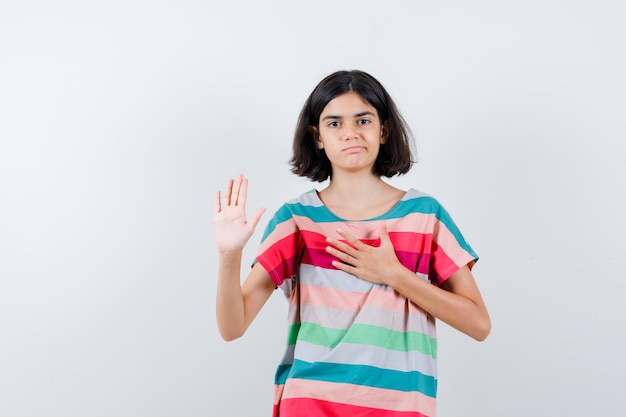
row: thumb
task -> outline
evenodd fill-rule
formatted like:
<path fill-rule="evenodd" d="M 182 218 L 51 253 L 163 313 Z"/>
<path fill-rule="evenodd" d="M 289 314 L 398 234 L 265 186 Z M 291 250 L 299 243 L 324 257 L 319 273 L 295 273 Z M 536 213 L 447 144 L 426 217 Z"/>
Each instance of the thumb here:
<path fill-rule="evenodd" d="M 386 222 L 381 222 L 380 229 L 380 237 L 381 245 L 384 243 L 391 243 L 391 241 L 387 227 Z"/>
<path fill-rule="evenodd" d="M 267 208 L 263 207 L 256 210 L 251 217 L 250 221 L 249 222 L 252 228 L 255 229 L 261 218 L 261 217 L 266 210 L 266 209 Z"/>

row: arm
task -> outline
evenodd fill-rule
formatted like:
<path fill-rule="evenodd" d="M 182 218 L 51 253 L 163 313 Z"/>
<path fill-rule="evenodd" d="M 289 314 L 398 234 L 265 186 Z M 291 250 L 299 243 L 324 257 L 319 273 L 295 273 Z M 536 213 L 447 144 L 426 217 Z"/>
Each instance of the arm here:
<path fill-rule="evenodd" d="M 242 286 L 240 273 L 243 248 L 251 236 L 265 209 L 260 209 L 255 212 L 249 221 L 246 220 L 245 207 L 247 192 L 247 180 L 240 175 L 236 178 L 229 180 L 224 195 L 217 191 L 215 198 L 214 226 L 216 242 L 219 253 L 218 280 L 216 306 L 216 314 L 218 326 L 221 336 L 227 341 L 233 340 L 243 335 L 254 318 L 268 299 L 274 289 L 274 285 L 269 275 L 259 263 L 254 266 Z"/>
<path fill-rule="evenodd" d="M 339 260 L 332 263 L 337 268 L 374 283 L 388 285 L 432 315 L 471 337 L 480 341 L 484 340 L 489 334 L 491 327 L 489 315 L 468 265 L 464 266 L 450 276 L 440 288 L 420 279 L 415 279 L 415 274 L 400 263 L 395 253 L 386 227 L 381 228 L 381 243 L 379 247 L 374 247 L 364 244 L 346 232 L 339 231 L 340 235 L 345 238 L 349 245 L 330 238 L 326 240 L 331 246 L 327 246 L 327 251 Z"/>
<path fill-rule="evenodd" d="M 432 315 L 458 330 L 479 341 L 484 340 L 489 334 L 491 327 L 490 319 L 484 303 L 469 267 L 465 265 L 449 277 L 444 283 L 442 288 L 438 287 L 420 279 L 415 279 L 415 275 L 399 263 L 400 267 L 393 274 L 389 274 L 388 284 L 409 299 Z"/>
<path fill-rule="evenodd" d="M 221 335 L 224 340 L 229 341 L 236 339 L 242 336 L 270 296 L 275 288 L 274 284 L 269 275 L 259 263 L 255 264 L 244 283 L 240 285 L 241 252 L 237 254 L 220 254 L 216 307 L 217 324 Z"/>

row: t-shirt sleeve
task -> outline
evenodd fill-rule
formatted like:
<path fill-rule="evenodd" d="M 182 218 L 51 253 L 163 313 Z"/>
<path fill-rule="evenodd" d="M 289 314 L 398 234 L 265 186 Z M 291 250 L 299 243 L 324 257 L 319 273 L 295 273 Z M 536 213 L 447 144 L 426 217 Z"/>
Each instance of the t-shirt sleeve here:
<path fill-rule="evenodd" d="M 302 245 L 298 228 L 288 205 L 284 205 L 276 213 L 267 225 L 254 261 L 261 264 L 269 274 L 276 286 L 281 286 L 285 280 L 295 276 L 298 270 L 299 261 Z"/>
<path fill-rule="evenodd" d="M 478 256 L 464 238 L 457 226 L 443 206 L 436 202 L 435 218 L 433 227 L 432 242 L 429 270 L 429 275 L 430 281 L 437 285 L 441 285 L 454 273 L 467 264 L 471 269 L 477 260 L 478 262 Z"/>

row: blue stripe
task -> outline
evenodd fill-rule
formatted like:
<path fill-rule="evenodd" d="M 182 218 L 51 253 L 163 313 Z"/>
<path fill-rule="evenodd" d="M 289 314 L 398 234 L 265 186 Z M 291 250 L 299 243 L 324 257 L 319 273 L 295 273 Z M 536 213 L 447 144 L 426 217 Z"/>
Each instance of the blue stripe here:
<path fill-rule="evenodd" d="M 408 214 L 412 213 L 433 214 L 450 232 L 454 236 L 460 247 L 466 251 L 476 260 L 479 259 L 477 255 L 463 237 L 457 226 L 445 208 L 435 199 L 429 196 L 423 196 L 402 201 L 384 217 L 387 218 L 393 218 L 402 217 Z M 401 213 L 396 213 L 397 209 Z"/>
<path fill-rule="evenodd" d="M 280 365 L 277 370 L 275 380 L 276 385 L 284 384 L 288 378 L 293 378 L 323 381 L 337 383 L 344 383 L 407 392 L 418 392 L 435 399 L 437 388 L 437 378 L 415 371 L 406 372 L 386 369 L 363 365 L 353 365 L 318 362 L 312 363 L 296 360 L 293 365 Z"/>
<path fill-rule="evenodd" d="M 477 260 L 477 255 L 463 237 L 458 228 L 447 211 L 435 198 L 420 193 L 418 196 L 409 198 L 402 200 L 392 209 L 387 213 L 383 215 L 363 222 L 389 220 L 402 217 L 411 213 L 432 214 L 448 229 L 455 238 L 461 247 Z M 334 222 L 342 221 L 324 206 L 319 206 L 305 205 L 293 199 L 292 201 L 283 205 L 276 213 L 267 226 L 261 241 L 264 241 L 275 229 L 280 224 L 291 219 L 295 216 L 306 217 L 317 223 Z"/>
<path fill-rule="evenodd" d="M 276 385 L 284 385 L 289 376 L 290 371 L 292 367 L 292 364 L 282 364 L 277 367 L 277 369 L 275 374 L 274 383 Z"/>

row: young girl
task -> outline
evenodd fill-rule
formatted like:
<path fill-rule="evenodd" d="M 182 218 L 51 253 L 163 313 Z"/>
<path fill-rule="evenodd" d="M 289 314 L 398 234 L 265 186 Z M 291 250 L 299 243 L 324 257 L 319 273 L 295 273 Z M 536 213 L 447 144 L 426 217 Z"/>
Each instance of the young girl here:
<path fill-rule="evenodd" d="M 391 417 L 435 416 L 437 343 L 434 319 L 441 320 L 477 340 L 484 340 L 490 332 L 490 319 L 470 269 L 478 259 L 444 208 L 432 197 L 414 189 L 398 190 L 381 179 L 407 173 L 413 163 L 407 127 L 387 92 L 377 80 L 362 71 L 340 71 L 325 77 L 309 96 L 300 114 L 293 145 L 292 172 L 319 182 L 331 179 L 323 191 L 312 190 L 284 204 L 269 222 L 250 273 L 242 286 L 240 282 L 241 253 L 265 210 L 259 209 L 247 220 L 245 212 L 247 180 L 240 175 L 228 182 L 224 193 L 216 192 L 214 225 L 219 257 L 217 300 L 217 321 L 222 338 L 229 340 L 241 337 L 276 287 L 280 287 L 289 298 L 287 350 L 275 376 L 274 417 L 370 416 Z"/>

